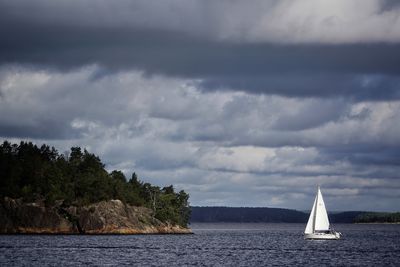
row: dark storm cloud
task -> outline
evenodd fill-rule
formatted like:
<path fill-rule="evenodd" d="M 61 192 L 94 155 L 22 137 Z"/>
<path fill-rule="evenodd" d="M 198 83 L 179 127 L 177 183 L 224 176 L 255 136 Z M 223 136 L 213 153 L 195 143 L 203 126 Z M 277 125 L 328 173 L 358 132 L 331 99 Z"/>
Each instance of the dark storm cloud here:
<path fill-rule="evenodd" d="M 345 160 L 350 162 L 353 164 L 363 166 L 370 166 L 374 165 L 381 166 L 396 167 L 400 166 L 400 145 L 389 145 L 391 146 L 380 144 L 358 144 L 355 143 L 344 146 L 332 146 L 323 148 L 323 147 L 320 148 L 321 152 L 327 157 L 324 160 L 328 161 L 333 160 Z M 396 177 L 400 177 L 399 173 Z"/>
<path fill-rule="evenodd" d="M 310 72 L 323 73 L 332 72 L 338 74 L 399 74 L 400 44 L 362 44 L 346 45 L 300 44 L 296 45 L 258 44 L 219 42 L 200 38 L 181 32 L 152 29 L 129 28 L 123 27 L 115 29 L 109 28 L 51 24 L 39 25 L 32 21 L 24 22 L 1 20 L 0 33 L 3 39 L 0 47 L 1 63 L 16 63 L 48 64 L 62 68 L 79 67 L 83 65 L 96 63 L 111 68 L 142 68 L 150 73 L 154 72 L 195 77 L 200 77 L 236 75 L 240 74 L 248 76 L 254 75 L 257 81 L 258 75 L 288 73 L 302 74 Z"/>
<path fill-rule="evenodd" d="M 382 12 L 388 11 L 399 8 L 400 6 L 400 2 L 397 0 L 383 0 L 382 2 L 382 6 L 381 8 Z"/>
<path fill-rule="evenodd" d="M 305 74 L 312 72 L 320 73 L 353 74 L 399 74 L 400 45 L 394 44 L 370 44 L 336 45 L 311 44 L 307 45 L 247 44 L 220 42 L 199 38 L 185 33 L 152 29 L 128 28 L 121 27 L 117 29 L 89 27 L 84 26 L 78 27 L 53 24 L 37 25 L 33 22 L 1 22 L 0 33 L 4 38 L 0 47 L 1 63 L 11 63 L 16 62 L 38 64 L 48 64 L 62 68 L 70 68 L 95 63 L 111 68 L 138 68 L 146 70 L 150 73 L 155 72 L 193 77 L 202 77 L 236 75 L 255 76 L 257 81 L 263 82 L 258 75 L 286 73 Z"/>
<path fill-rule="evenodd" d="M 321 67 L 317 68 L 313 71 L 309 70 L 302 72 L 301 71 L 287 72 L 283 71 L 278 74 L 274 74 L 239 76 L 218 77 L 206 79 L 200 84 L 206 90 L 221 90 L 234 89 L 257 93 L 273 94 L 291 97 L 336 97 L 341 96 L 348 97 L 354 100 L 391 100 L 400 98 L 400 77 L 396 75 L 384 75 L 359 71 L 354 73 L 336 73 L 333 70 L 320 73 L 326 68 L 321 61 Z M 306 70 L 307 66 L 303 69 Z"/>
<path fill-rule="evenodd" d="M 274 94 L 293 97 L 317 97 L 348 96 L 357 100 L 363 99 L 386 100 L 399 98 L 400 43 L 364 42 L 349 44 L 310 43 L 306 44 L 291 43 L 281 44 L 269 41 L 243 42 L 228 39 L 222 40 L 202 32 L 208 24 L 200 26 L 189 20 L 187 25 L 192 25 L 193 32 L 182 26 L 162 26 L 162 14 L 144 24 L 144 14 L 139 15 L 134 11 L 141 6 L 130 5 L 125 1 L 119 1 L 115 3 L 117 9 L 126 6 L 128 10 L 126 16 L 132 15 L 133 19 L 127 19 L 126 24 L 122 18 L 108 19 L 101 18 L 105 11 L 101 9 L 98 15 L 79 10 L 79 3 L 56 6 L 45 1 L 40 1 L 41 5 L 30 3 L 26 8 L 22 5 L 5 5 L 0 10 L 0 35 L 2 39 L 0 46 L 0 64 L 11 63 L 31 64 L 43 67 L 53 67 L 63 70 L 79 67 L 90 64 L 97 64 L 103 67 L 102 75 L 124 69 L 142 70 L 149 74 L 162 74 L 193 79 L 202 79 L 200 84 L 205 91 L 227 89 L 240 90 L 256 93 Z M 105 2 L 99 1 L 99 6 L 106 7 Z M 388 4 L 386 8 L 392 10 L 395 6 Z M 45 13 L 40 16 L 39 12 Z"/>
<path fill-rule="evenodd" d="M 81 135 L 78 131 L 72 130 L 69 126 L 61 122 L 51 121 L 39 121 L 32 125 L 24 125 L 26 124 L 18 125 L 12 124 L 7 126 L 3 121 L 0 125 L 0 136 L 7 138 L 19 138 L 23 139 L 27 138 L 42 139 L 68 139 L 81 137 Z"/>

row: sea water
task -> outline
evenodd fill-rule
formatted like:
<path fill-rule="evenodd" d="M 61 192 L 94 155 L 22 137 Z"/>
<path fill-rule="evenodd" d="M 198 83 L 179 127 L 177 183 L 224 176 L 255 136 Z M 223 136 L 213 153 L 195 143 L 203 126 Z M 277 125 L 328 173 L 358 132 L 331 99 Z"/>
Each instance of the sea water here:
<path fill-rule="evenodd" d="M 343 236 L 340 240 L 319 241 L 313 240 L 304 240 L 302 233 L 305 226 L 301 224 L 220 224 L 192 224 L 194 235 L 35 235 L 0 235 L 0 266 L 119 266 L 123 265 L 140 266 L 400 266 L 400 225 L 359 225 L 343 224 L 335 226 L 335 230 L 342 232 Z"/>

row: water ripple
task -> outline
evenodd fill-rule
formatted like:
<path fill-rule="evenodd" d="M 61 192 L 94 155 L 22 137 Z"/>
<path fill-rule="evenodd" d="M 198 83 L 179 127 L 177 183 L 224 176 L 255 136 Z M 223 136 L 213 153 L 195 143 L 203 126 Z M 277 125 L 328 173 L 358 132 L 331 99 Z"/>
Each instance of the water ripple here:
<path fill-rule="evenodd" d="M 301 234 L 305 225 L 294 224 L 200 224 L 193 226 L 195 235 L 162 235 L 138 236 L 120 235 L 114 236 L 72 235 L 4 235 L 0 236 L 0 266 L 52 266 L 56 265 L 69 266 L 121 266 L 125 265 L 148 266 L 281 266 L 285 265 L 300 266 L 396 266 L 400 260 L 400 225 L 336 225 L 337 230 L 345 233 L 345 237 L 337 241 L 316 241 L 304 240 Z"/>

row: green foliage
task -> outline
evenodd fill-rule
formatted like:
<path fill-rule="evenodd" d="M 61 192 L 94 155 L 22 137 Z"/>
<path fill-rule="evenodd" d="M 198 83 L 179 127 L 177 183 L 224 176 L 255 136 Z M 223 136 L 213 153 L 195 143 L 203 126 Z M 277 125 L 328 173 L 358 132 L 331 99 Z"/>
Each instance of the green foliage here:
<path fill-rule="evenodd" d="M 187 195 L 183 190 L 176 194 L 172 185 L 161 189 L 148 183 L 142 183 L 134 172 L 129 182 L 121 171 L 115 170 L 109 173 L 104 169 L 104 165 L 98 157 L 79 147 L 72 147 L 69 156 L 61 155 L 52 147 L 45 145 L 38 147 L 30 142 L 22 142 L 18 145 L 5 141 L 0 146 L 0 197 L 22 198 L 26 201 L 32 201 L 38 199 L 44 199 L 47 204 L 52 204 L 58 200 L 62 200 L 65 205 L 86 205 L 104 200 L 117 199 L 132 205 L 149 207 L 153 210 L 155 217 L 165 222 L 186 226 L 190 216 L 190 210 Z"/>
<path fill-rule="evenodd" d="M 155 217 L 162 221 L 170 221 L 171 223 L 186 226 L 190 218 L 190 210 L 188 201 L 189 195 L 182 191 L 175 193 L 172 185 L 162 189 L 156 203 L 155 210 Z"/>
<path fill-rule="evenodd" d="M 367 212 L 356 217 L 355 222 L 358 223 L 400 223 L 400 212 L 393 213 L 377 212 Z"/>

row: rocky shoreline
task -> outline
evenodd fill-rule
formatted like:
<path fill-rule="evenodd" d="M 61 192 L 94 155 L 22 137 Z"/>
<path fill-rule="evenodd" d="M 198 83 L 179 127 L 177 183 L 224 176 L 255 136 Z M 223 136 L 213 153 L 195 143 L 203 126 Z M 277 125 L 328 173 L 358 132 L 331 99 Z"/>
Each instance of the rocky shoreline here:
<path fill-rule="evenodd" d="M 1 201 L 0 208 L 0 234 L 193 234 L 189 228 L 162 222 L 153 217 L 153 211 L 144 207 L 137 207 L 125 204 L 119 200 L 102 201 L 102 202 L 80 207 L 74 206 L 63 206 L 61 201 L 51 206 L 46 206 L 43 201 L 37 201 L 29 203 L 24 202 L 20 199 L 14 199 L 6 197 Z"/>

